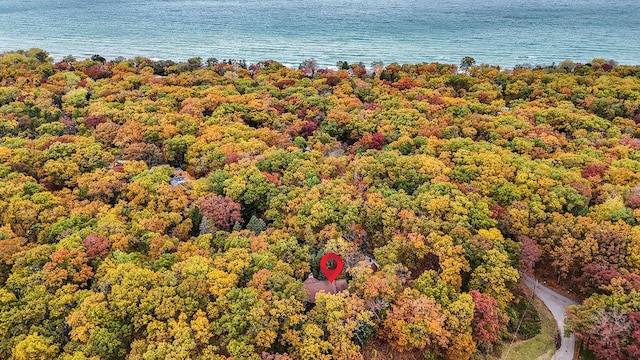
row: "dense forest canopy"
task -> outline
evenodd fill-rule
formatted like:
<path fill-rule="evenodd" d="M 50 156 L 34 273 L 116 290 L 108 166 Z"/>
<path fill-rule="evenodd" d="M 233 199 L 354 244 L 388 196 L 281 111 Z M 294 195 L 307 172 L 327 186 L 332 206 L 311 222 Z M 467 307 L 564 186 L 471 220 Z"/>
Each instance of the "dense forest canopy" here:
<path fill-rule="evenodd" d="M 371 344 L 384 345 L 398 354 L 418 354 L 426 359 L 479 359 L 495 351 L 495 345 L 512 330 L 519 299 L 516 286 L 522 273 L 532 273 L 571 289 L 586 301 L 569 311 L 568 327 L 601 359 L 638 359 L 640 350 L 640 68 L 595 59 L 587 65 L 564 61 L 559 66 L 506 70 L 465 60 L 460 68 L 446 64 L 386 65 L 340 64 L 338 70 L 318 69 L 312 60 L 293 70 L 273 61 L 250 65 L 243 62 L 192 59 L 184 63 L 137 58 L 108 61 L 98 55 L 83 61 L 69 59 L 55 63 L 40 49 L 2 54 L 0 66 L 0 359 L 360 359 Z M 309 274 L 322 278 L 317 261 L 327 252 L 339 253 L 344 259 L 349 289 L 334 295 L 319 293 L 310 307 L 302 284 Z M 375 258 L 376 268 L 365 265 L 364 257 Z"/>

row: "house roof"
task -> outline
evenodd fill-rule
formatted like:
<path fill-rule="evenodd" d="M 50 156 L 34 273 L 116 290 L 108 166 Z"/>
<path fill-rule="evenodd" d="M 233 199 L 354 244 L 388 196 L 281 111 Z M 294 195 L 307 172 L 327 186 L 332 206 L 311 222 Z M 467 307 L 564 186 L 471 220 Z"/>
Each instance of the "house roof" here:
<path fill-rule="evenodd" d="M 305 290 L 309 293 L 308 302 L 315 303 L 316 294 L 321 291 L 330 294 L 336 294 L 339 292 L 347 289 L 347 281 L 342 279 L 343 280 L 335 280 L 332 284 L 327 280 L 319 280 L 310 275 L 303 283 Z"/>
<path fill-rule="evenodd" d="M 178 176 L 171 179 L 170 180 L 171 185 L 174 187 L 175 187 L 187 181 L 184 176 Z"/>
<path fill-rule="evenodd" d="M 178 167 L 173 169 L 174 170 L 172 174 L 171 175 L 170 184 L 174 187 L 178 186 L 180 185 L 191 181 L 191 178 L 187 172 L 182 169 Z"/>

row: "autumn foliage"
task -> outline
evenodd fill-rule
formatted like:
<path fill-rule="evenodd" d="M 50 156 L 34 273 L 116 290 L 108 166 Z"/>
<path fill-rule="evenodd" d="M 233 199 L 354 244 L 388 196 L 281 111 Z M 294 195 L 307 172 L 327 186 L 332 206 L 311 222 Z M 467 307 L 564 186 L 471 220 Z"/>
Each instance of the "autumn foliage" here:
<path fill-rule="evenodd" d="M 243 221 L 241 213 L 241 206 L 228 197 L 216 195 L 209 195 L 199 203 L 200 210 L 208 219 L 212 220 L 219 229 L 226 230 L 230 230 L 236 222 L 241 222 Z"/>
<path fill-rule="evenodd" d="M 600 358 L 638 359 L 640 346 L 640 81 L 638 67 L 596 61 L 571 67 L 518 67 L 510 70 L 471 64 L 462 71 L 450 64 L 343 64 L 338 70 L 318 69 L 313 60 L 298 70 L 270 61 L 249 65 L 242 61 L 193 58 L 185 62 L 142 58 L 50 62 L 40 49 L 0 54 L 0 359 L 349 359 L 369 359 L 376 353 L 390 358 L 475 359 L 497 354 L 500 342 L 513 338 L 508 323 L 518 317 L 520 274 L 540 276 L 586 300 L 568 311 L 567 328 Z M 341 254 L 347 267 L 341 276 L 350 288 L 335 295 L 320 293 L 314 306 L 308 304 L 303 282 L 310 275 L 321 278 L 318 261 L 327 251 Z"/>
<path fill-rule="evenodd" d="M 474 312 L 472 324 L 474 337 L 478 343 L 478 346 L 488 351 L 492 349 L 494 344 L 498 341 L 501 332 L 504 328 L 508 319 L 499 307 L 495 299 L 474 290 L 469 293 L 472 297 L 474 305 Z"/>

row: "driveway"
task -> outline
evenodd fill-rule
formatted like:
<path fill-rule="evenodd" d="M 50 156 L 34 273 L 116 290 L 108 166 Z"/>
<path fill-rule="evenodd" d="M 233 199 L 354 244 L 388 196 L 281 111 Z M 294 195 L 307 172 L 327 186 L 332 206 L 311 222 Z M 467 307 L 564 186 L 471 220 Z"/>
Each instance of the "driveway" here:
<path fill-rule="evenodd" d="M 575 340 L 573 336 L 567 337 L 564 336 L 564 325 L 565 313 L 568 306 L 576 304 L 576 302 L 552 290 L 541 284 L 531 276 L 523 275 L 523 279 L 526 286 L 530 288 L 535 294 L 547 307 L 551 312 L 556 320 L 562 337 L 561 341 L 562 341 L 560 349 L 557 350 L 552 359 L 555 360 L 574 360 Z"/>

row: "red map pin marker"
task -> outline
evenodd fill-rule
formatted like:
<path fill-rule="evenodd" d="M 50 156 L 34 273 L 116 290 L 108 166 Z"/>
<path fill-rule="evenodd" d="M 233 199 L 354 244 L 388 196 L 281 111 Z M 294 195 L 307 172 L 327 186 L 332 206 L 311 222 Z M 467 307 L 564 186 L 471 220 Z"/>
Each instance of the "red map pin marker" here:
<path fill-rule="evenodd" d="M 331 283 L 335 282 L 334 281 L 342 271 L 343 267 L 343 262 L 341 258 L 338 254 L 332 253 L 327 253 L 321 258 L 320 263 L 320 267 L 322 272 Z M 336 262 L 336 266 L 334 269 L 330 269 L 327 267 L 327 263 L 329 260 L 333 260 Z"/>

